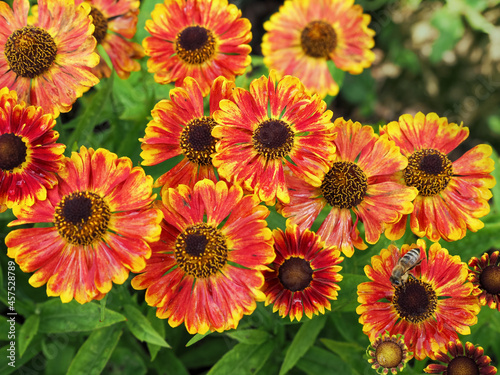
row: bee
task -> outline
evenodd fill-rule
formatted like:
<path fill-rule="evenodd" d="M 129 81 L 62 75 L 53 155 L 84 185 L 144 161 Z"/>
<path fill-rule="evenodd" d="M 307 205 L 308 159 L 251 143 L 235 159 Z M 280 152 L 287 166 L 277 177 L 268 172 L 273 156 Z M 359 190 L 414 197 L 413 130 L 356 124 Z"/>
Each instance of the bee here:
<path fill-rule="evenodd" d="M 394 287 L 398 287 L 405 284 L 410 276 L 409 271 L 410 271 L 421 263 L 420 254 L 420 248 L 414 248 L 409 251 L 402 257 L 398 260 L 397 264 L 393 267 L 392 273 L 390 277 L 390 281 Z"/>

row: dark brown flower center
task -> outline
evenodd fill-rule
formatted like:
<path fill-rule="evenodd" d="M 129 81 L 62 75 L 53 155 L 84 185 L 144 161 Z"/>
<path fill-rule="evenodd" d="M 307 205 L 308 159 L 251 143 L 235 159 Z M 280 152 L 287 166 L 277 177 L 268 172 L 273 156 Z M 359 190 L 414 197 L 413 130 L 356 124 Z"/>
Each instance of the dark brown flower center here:
<path fill-rule="evenodd" d="M 212 31 L 200 26 L 189 26 L 180 32 L 176 37 L 174 48 L 179 58 L 188 64 L 199 65 L 210 59 L 214 55 L 216 42 Z"/>
<path fill-rule="evenodd" d="M 476 362 L 471 358 L 463 356 L 457 356 L 451 360 L 447 367 L 447 375 L 480 375 L 480 371 L 478 366 Z"/>
<path fill-rule="evenodd" d="M 180 137 L 180 146 L 184 154 L 190 162 L 203 166 L 212 164 L 210 155 L 216 152 L 215 151 L 215 147 L 217 139 L 212 136 L 211 132 L 215 125 L 215 121 L 210 117 L 204 117 L 195 119 L 189 122 L 184 128 Z"/>
<path fill-rule="evenodd" d="M 227 262 L 228 252 L 225 236 L 216 228 L 204 223 L 189 227 L 178 235 L 175 244 L 175 257 L 178 265 L 184 272 L 197 278 L 206 278 L 212 276 L 223 268 Z"/>
<path fill-rule="evenodd" d="M 500 266 L 494 265 L 489 265 L 481 271 L 480 278 L 480 284 L 483 289 L 488 293 L 492 295 L 500 295 Z"/>
<path fill-rule="evenodd" d="M 97 44 L 99 44 L 103 41 L 106 36 L 108 28 L 108 19 L 97 9 L 93 7 L 91 9 L 90 15 L 92 16 L 95 29 L 93 35 L 95 38 L 97 42 Z"/>
<path fill-rule="evenodd" d="M 325 199 L 331 206 L 343 209 L 349 209 L 361 203 L 366 194 L 367 188 L 367 178 L 365 174 L 355 163 L 347 161 L 342 161 L 334 163 L 329 171 L 325 176 L 322 183 L 321 188 L 322 193 Z"/>
<path fill-rule="evenodd" d="M 302 258 L 296 257 L 291 257 L 283 262 L 283 263 L 279 268 L 278 277 L 282 285 L 287 289 L 293 292 L 299 291 L 303 290 L 311 284 L 313 271 L 311 267 L 309 262 Z"/>
<path fill-rule="evenodd" d="M 382 341 L 377 347 L 375 351 L 375 358 L 378 363 L 381 366 L 385 368 L 395 368 L 403 361 L 404 357 L 404 353 L 400 345 L 394 342 L 390 341 Z"/>
<path fill-rule="evenodd" d="M 396 309 L 400 318 L 408 321 L 412 323 L 420 323 L 432 317 L 437 308 L 437 303 L 438 299 L 436 293 L 430 284 L 421 281 L 413 278 L 410 278 L 407 282 L 402 285 L 395 288 L 395 290 L 392 302 Z"/>
<path fill-rule="evenodd" d="M 55 209 L 54 219 L 55 225 L 60 235 L 70 243 L 77 245 L 89 245 L 96 241 L 100 240 L 108 228 L 111 212 L 107 203 L 97 194 L 92 192 L 84 191 L 82 192 L 77 192 L 64 196 Z"/>
<path fill-rule="evenodd" d="M 10 35 L 5 44 L 5 50 L 4 52 L 10 68 L 13 71 L 19 76 L 26 78 L 34 78 L 48 71 L 52 65 L 56 57 L 57 51 L 57 47 L 53 39 L 48 32 L 41 28 L 32 26 L 26 26 L 17 30 Z"/>
<path fill-rule="evenodd" d="M 26 161 L 27 151 L 27 147 L 22 138 L 14 134 L 10 133 L 0 135 L 0 169 L 6 171 L 12 171 L 14 168 L 19 167 Z"/>
<path fill-rule="evenodd" d="M 254 131 L 252 138 L 254 149 L 262 156 L 269 160 L 276 159 L 280 159 L 288 155 L 292 149 L 294 144 L 294 133 L 289 124 L 281 120 L 269 119 L 259 124 L 259 125 Z"/>
<path fill-rule="evenodd" d="M 432 196 L 437 194 L 446 188 L 453 174 L 452 164 L 446 155 L 437 150 L 431 149 L 422 149 L 412 154 L 408 159 L 408 165 L 404 172 L 404 178 L 407 186 L 412 186 L 417 188 L 421 196 Z"/>
<path fill-rule="evenodd" d="M 320 20 L 316 20 L 309 23 L 304 29 L 301 34 L 301 46 L 306 55 L 316 58 L 328 58 L 331 52 L 333 52 L 337 45 L 337 36 L 335 31 L 330 24 Z"/>

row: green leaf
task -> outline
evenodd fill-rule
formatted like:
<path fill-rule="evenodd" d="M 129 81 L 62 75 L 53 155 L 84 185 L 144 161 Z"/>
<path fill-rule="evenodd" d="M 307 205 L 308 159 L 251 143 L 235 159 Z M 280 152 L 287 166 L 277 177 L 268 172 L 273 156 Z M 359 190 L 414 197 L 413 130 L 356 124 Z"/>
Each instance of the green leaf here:
<path fill-rule="evenodd" d="M 241 343 L 249 344 L 258 345 L 270 339 L 270 336 L 268 332 L 262 330 L 252 329 L 246 330 L 237 330 L 226 332 L 227 336 L 231 337 Z"/>
<path fill-rule="evenodd" d="M 366 348 L 361 346 L 354 342 L 339 341 L 328 339 L 320 339 L 321 342 L 331 351 L 338 355 L 344 362 L 349 363 L 354 363 L 357 359 L 362 357 L 366 350 Z"/>
<path fill-rule="evenodd" d="M 220 375 L 224 374 L 239 375 L 252 375 L 259 371 L 274 350 L 274 341 L 267 341 L 259 345 L 247 344 L 241 343 L 236 345 L 219 360 L 210 370 L 206 375 Z"/>
<path fill-rule="evenodd" d="M 126 323 L 131 332 L 138 340 L 143 341 L 160 346 L 165 347 L 170 347 L 168 344 L 158 333 L 152 326 L 148 319 L 135 307 L 127 303 L 124 307 L 125 315 L 127 319 Z"/>
<path fill-rule="evenodd" d="M 434 12 L 431 23 L 439 32 L 439 37 L 434 42 L 431 53 L 429 58 L 431 62 L 438 63 L 442 58 L 444 52 L 451 50 L 455 47 L 456 43 L 461 39 L 464 34 L 465 29 L 462 21 L 461 14 L 460 14 L 446 6 Z"/>
<path fill-rule="evenodd" d="M 40 305 L 41 310 L 39 331 L 45 333 L 56 333 L 69 332 L 88 331 L 109 326 L 126 320 L 125 316 L 109 309 L 105 309 L 105 321 L 100 321 L 101 311 L 99 304 L 91 302 L 82 305 L 75 301 L 67 303 L 63 303 L 58 299 L 52 299 Z"/>
<path fill-rule="evenodd" d="M 147 318 L 154 330 L 162 337 L 166 337 L 166 333 L 164 320 L 156 317 L 156 309 L 148 309 Z M 151 357 L 151 361 L 154 361 L 158 353 L 162 347 L 158 345 L 147 342 L 148 349 Z"/>
<path fill-rule="evenodd" d="M 357 297 L 357 288 L 359 284 L 370 280 L 365 275 L 351 274 L 341 272 L 343 279 L 338 283 L 341 288 L 338 293 L 337 301 L 332 301 L 332 311 L 350 311 L 354 312 L 358 306 Z"/>
<path fill-rule="evenodd" d="M 18 373 L 22 374 L 23 372 L 19 371 L 19 368 L 28 362 L 40 352 L 41 348 L 37 345 L 33 347 L 22 357 L 17 356 L 17 352 L 12 358 L 10 354 L 11 342 L 6 345 L 0 348 L 2 355 L 0 358 L 0 374 L 7 375 L 12 373 L 18 369 Z"/>
<path fill-rule="evenodd" d="M 313 346 L 297 363 L 296 367 L 309 375 L 341 374 L 346 375 L 353 374 L 349 365 L 341 360 L 338 356 L 322 348 L 315 346 Z"/>
<path fill-rule="evenodd" d="M 326 320 L 326 316 L 322 315 L 304 322 L 297 333 L 287 351 L 279 373 L 281 375 L 285 374 L 296 365 L 299 360 L 313 345 L 322 328 L 324 327 Z"/>
<path fill-rule="evenodd" d="M 153 363 L 153 367 L 157 370 L 158 374 L 167 375 L 189 375 L 189 372 L 184 365 L 172 350 L 164 350 L 161 355 L 157 357 Z"/>
<path fill-rule="evenodd" d="M 22 357 L 24 353 L 35 336 L 38 332 L 39 325 L 40 321 L 40 315 L 34 314 L 27 318 L 19 330 L 19 334 L 18 338 L 19 342 L 19 356 Z"/>
<path fill-rule="evenodd" d="M 72 362 L 68 370 L 67 375 L 78 375 L 82 374 L 91 375 L 97 375 L 101 373 L 109 359 L 122 334 L 122 330 L 116 326 L 112 326 L 93 331 L 92 333 L 80 348 Z"/>
<path fill-rule="evenodd" d="M 196 343 L 212 333 L 211 331 L 206 332 L 208 333 L 202 334 L 197 334 L 192 337 L 188 342 L 186 345 L 186 347 L 188 347 Z"/>

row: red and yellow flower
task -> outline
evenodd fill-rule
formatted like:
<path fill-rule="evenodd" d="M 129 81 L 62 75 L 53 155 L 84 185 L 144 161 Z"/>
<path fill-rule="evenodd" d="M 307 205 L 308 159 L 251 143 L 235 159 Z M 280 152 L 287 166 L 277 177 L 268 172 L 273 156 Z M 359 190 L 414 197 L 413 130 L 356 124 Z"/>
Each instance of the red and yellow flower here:
<path fill-rule="evenodd" d="M 404 341 L 418 361 L 428 357 L 435 359 L 438 352 L 444 350 L 448 342 L 458 339 L 458 334 L 465 335 L 470 333 L 470 326 L 476 324 L 480 307 L 476 297 L 472 295 L 473 285 L 467 281 L 468 270 L 466 264 L 461 261 L 459 256 L 452 256 L 438 243 L 432 244 L 426 257 L 424 240 L 419 239 L 416 244 L 402 246 L 401 253 L 396 246 L 391 245 L 386 249 L 382 249 L 381 254 L 373 256 L 370 265 L 365 266 L 365 273 L 371 281 L 358 285 L 358 301 L 361 305 L 355 310 L 360 316 L 359 321 L 363 326 L 363 331 L 371 341 L 387 331 L 390 335 L 399 334 L 404 335 Z M 396 287 L 391 284 L 390 277 L 400 258 L 412 248 L 419 248 L 421 252 L 421 263 L 409 272 L 410 276 L 406 282 Z"/>
<path fill-rule="evenodd" d="M 334 125 L 330 122 L 333 113 L 326 109 L 326 104 L 316 96 L 310 98 L 302 84 L 296 77 L 288 76 L 278 80 L 272 70 L 268 78 L 264 76 L 251 82 L 249 91 L 241 88 L 236 88 L 231 99 L 221 101 L 219 110 L 213 114 L 218 125 L 214 127 L 212 135 L 221 140 L 217 142 L 213 163 L 222 177 L 235 183 L 241 184 L 244 188 L 257 194 L 259 198 L 269 204 L 273 204 L 276 198 L 284 203 L 290 200 L 284 172 L 285 168 L 316 186 L 321 185 L 321 179 L 328 169 L 329 162 L 334 156 L 335 148 L 333 142 L 336 134 L 328 130 Z"/>
<path fill-rule="evenodd" d="M 156 202 L 164 215 L 160 240 L 151 245 L 153 252 L 143 272 L 132 280 L 132 286 L 139 290 L 147 288 L 145 298 L 148 305 L 157 307 L 156 317 L 167 319 L 172 328 L 178 326 L 184 322 L 188 332 L 204 334 L 210 330 L 220 332 L 237 327 L 241 318 L 255 311 L 257 300 L 262 301 L 265 297 L 260 289 L 265 281 L 261 271 L 268 269 L 266 265 L 273 261 L 272 234 L 265 220 L 270 211 L 253 195 L 244 195 L 240 186 L 229 185 L 224 181 L 215 182 L 205 179 L 195 183 L 194 188 L 184 185 L 162 191 L 162 202 Z"/>
<path fill-rule="evenodd" d="M 310 92 L 317 93 L 322 97 L 329 95 L 337 95 L 340 88 L 331 75 L 329 65 L 333 63 L 336 67 L 352 74 L 360 74 L 364 68 L 370 67 L 376 56 L 371 49 L 374 45 L 374 31 L 368 28 L 370 21 L 370 16 L 364 13 L 361 5 L 354 5 L 354 0 L 287 0 L 280 8 L 278 13 L 271 16 L 270 20 L 264 23 L 264 27 L 267 32 L 263 37 L 262 50 L 264 57 L 264 63 L 271 69 L 276 69 L 280 75 L 292 75 L 298 77 Z"/>
<path fill-rule="evenodd" d="M 164 0 L 164 4 L 156 4 L 151 15 L 152 19 L 146 21 L 146 30 L 152 35 L 144 39 L 143 44 L 146 55 L 150 56 L 148 63 L 149 72 L 154 73 L 155 81 L 162 84 L 173 82 L 179 87 L 182 83 L 183 79 L 189 76 L 195 79 L 199 84 L 204 95 L 208 93 L 213 82 L 217 77 L 221 76 L 234 81 L 235 77 L 242 74 L 251 61 L 249 43 L 252 37 L 250 20 L 241 17 L 241 11 L 233 4 L 228 4 L 228 0 Z"/>
<path fill-rule="evenodd" d="M 63 154 L 65 146 L 56 142 L 59 136 L 58 132 L 53 130 L 56 123 L 52 115 L 44 113 L 41 107 L 26 105 L 24 101 L 18 100 L 16 92 L 5 87 L 0 90 L 0 213 L 17 204 L 32 206 L 36 200 L 45 200 L 47 196 L 47 190 L 53 187 L 57 181 L 55 174 L 62 166 Z"/>
<path fill-rule="evenodd" d="M 494 161 L 489 157 L 492 153 L 492 148 L 485 144 L 477 145 L 453 162 L 447 156 L 469 136 L 469 128 L 453 123 L 448 123 L 447 119 L 434 113 L 424 114 L 420 112 L 413 116 L 407 114 L 381 128 L 380 133 L 385 134 L 400 147 L 402 154 L 408 158 L 408 166 L 398 174 L 397 179 L 408 186 L 416 187 L 419 193 L 414 202 L 415 207 L 410 216 L 410 226 L 413 233 L 420 237 L 426 237 L 433 241 L 437 241 L 441 238 L 447 241 L 454 241 L 462 239 L 468 229 L 475 232 L 485 226 L 479 219 L 490 212 L 488 201 L 492 196 L 490 189 L 495 185 L 495 180 L 490 174 L 494 168 Z M 398 222 L 390 226 L 385 235 L 392 240 L 399 239 L 405 232 L 408 215 L 404 215 Z"/>
<path fill-rule="evenodd" d="M 337 246 L 346 256 L 351 257 L 355 248 L 365 250 L 367 246 L 359 235 L 358 220 L 364 224 L 366 241 L 371 244 L 377 243 L 387 224 L 397 222 L 403 215 L 411 212 L 413 208 L 411 202 L 417 194 L 416 189 L 391 180 L 393 175 L 407 166 L 407 159 L 400 154 L 398 147 L 385 136 L 378 136 L 370 126 L 363 126 L 358 122 L 346 121 L 342 118 L 338 118 L 332 131 L 337 133 L 337 137 L 334 141 L 337 150 L 328 166 L 329 170 L 316 186 L 306 181 L 287 174 L 287 182 L 290 194 L 290 202 L 279 206 L 280 213 L 291 222 L 302 228 L 310 228 L 322 210 L 327 206 L 330 211 L 317 232 L 328 246 Z M 356 216 L 353 224 L 351 214 Z"/>
<path fill-rule="evenodd" d="M 181 87 L 174 88 L 170 92 L 170 100 L 162 100 L 156 104 L 151 113 L 153 118 L 147 125 L 144 138 L 140 138 L 142 151 L 141 156 L 144 160 L 141 165 L 152 166 L 182 155 L 182 160 L 167 172 L 158 178 L 154 186 L 168 188 L 183 184 L 193 187 L 197 181 L 207 178 L 215 182 L 217 181 L 216 175 L 211 156 L 215 151 L 216 140 L 211 134 L 212 130 L 216 124 L 213 118 L 213 112 L 219 108 L 219 101 L 230 97 L 235 83 L 222 77 L 217 78 L 212 86 L 210 93 L 208 114 L 205 114 L 203 94 L 199 84 L 192 77 L 187 77 Z"/>
<path fill-rule="evenodd" d="M 265 283 L 262 290 L 266 295 L 265 305 L 273 304 L 273 312 L 279 311 L 281 317 L 289 316 L 292 322 L 296 318 L 299 322 L 304 314 L 309 318 L 319 313 L 324 314 L 326 309 L 331 310 L 330 300 L 336 300 L 339 288 L 338 283 L 343 278 L 339 273 L 342 267 L 338 265 L 345 259 L 340 256 L 340 251 L 334 246 L 325 246 L 320 237 L 310 230 L 301 231 L 296 225 L 287 227 L 285 232 L 279 229 L 273 231 L 274 247 L 276 258 L 270 266 L 271 271 L 264 271 Z"/>
<path fill-rule="evenodd" d="M 100 81 L 89 69 L 99 64 L 99 57 L 94 51 L 97 42 L 92 35 L 94 27 L 89 16 L 90 7 L 84 4 L 77 7 L 72 1 L 60 0 L 39 0 L 37 15 L 32 23 L 27 21 L 30 4 L 28 0 L 14 0 L 12 9 L 4 2 L 0 2 L 0 87 L 7 87 L 16 91 L 20 99 L 31 105 L 39 106 L 56 117 L 62 112 L 70 112 L 73 102 L 91 87 Z"/>
<path fill-rule="evenodd" d="M 38 201 L 32 206 L 14 206 L 13 211 L 17 218 L 9 226 L 33 223 L 50 223 L 54 226 L 19 229 L 9 232 L 5 241 L 8 248 L 8 256 L 15 259 L 23 272 L 34 272 L 29 281 L 32 286 L 37 287 L 47 284 L 47 296 L 60 296 L 62 302 L 70 302 L 73 298 L 80 303 L 103 298 L 111 289 L 112 283 L 121 284 L 127 280 L 130 271 L 141 272 L 152 252 L 148 243 L 159 240 L 162 213 L 151 205 L 156 196 L 152 194 L 153 180 L 139 167 L 133 167 L 130 159 L 122 158 L 104 149 L 93 150 L 82 146 L 79 153 L 73 152 L 71 158 L 66 158 L 63 167 L 58 175 L 58 184 L 49 190 L 45 201 Z"/>
<path fill-rule="evenodd" d="M 473 257 L 469 262 L 469 281 L 471 281 L 474 287 L 472 294 L 478 297 L 480 304 L 484 306 L 488 305 L 490 308 L 500 310 L 500 266 L 499 251 L 495 251 L 490 254 L 484 253 L 480 259 Z"/>

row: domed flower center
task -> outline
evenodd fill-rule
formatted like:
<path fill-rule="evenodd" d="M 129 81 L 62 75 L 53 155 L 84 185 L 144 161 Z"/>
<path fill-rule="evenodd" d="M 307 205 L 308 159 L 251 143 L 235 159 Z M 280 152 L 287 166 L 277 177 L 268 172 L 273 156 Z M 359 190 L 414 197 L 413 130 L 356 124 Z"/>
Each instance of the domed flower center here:
<path fill-rule="evenodd" d="M 335 31 L 331 25 L 326 22 L 320 20 L 316 20 L 309 23 L 304 29 L 301 34 L 301 46 L 306 55 L 316 58 L 328 58 L 331 52 L 333 52 L 337 45 L 337 36 Z"/>
<path fill-rule="evenodd" d="M 475 361 L 471 358 L 463 356 L 457 356 L 451 360 L 447 367 L 447 375 L 480 375 L 480 371 Z"/>
<path fill-rule="evenodd" d="M 446 188 L 453 174 L 452 163 L 444 154 L 437 150 L 431 149 L 422 149 L 412 154 L 408 160 L 408 165 L 404 172 L 404 178 L 407 186 L 412 186 L 417 188 L 421 196 L 432 196 L 437 194 Z"/>
<path fill-rule="evenodd" d="M 279 268 L 278 277 L 282 285 L 287 289 L 293 292 L 299 291 L 303 290 L 311 284 L 313 271 L 311 267 L 309 262 L 302 258 L 296 257 L 291 257 L 283 262 L 283 263 Z"/>
<path fill-rule="evenodd" d="M 480 275 L 480 284 L 483 289 L 488 293 L 492 295 L 500 295 L 500 267 L 497 265 L 490 265 L 483 269 Z"/>
<path fill-rule="evenodd" d="M 14 72 L 19 76 L 32 79 L 48 71 L 52 65 L 56 57 L 57 51 L 57 47 L 53 39 L 48 32 L 41 28 L 30 26 L 26 26 L 14 31 L 8 38 L 5 44 L 5 50 L 4 52 L 10 68 Z"/>
<path fill-rule="evenodd" d="M 254 148 L 257 152 L 268 160 L 279 159 L 287 156 L 292 149 L 294 144 L 294 133 L 289 124 L 281 120 L 269 119 L 259 124 L 259 126 L 254 131 L 252 138 Z"/>
<path fill-rule="evenodd" d="M 189 122 L 184 128 L 180 137 L 180 146 L 186 158 L 193 163 L 202 166 L 211 165 L 211 154 L 215 153 L 215 146 L 217 141 L 218 140 L 211 135 L 212 130 L 215 125 L 215 121 L 210 117 L 205 116 L 205 117 L 195 119 Z"/>
<path fill-rule="evenodd" d="M 376 349 L 375 354 L 376 361 L 383 367 L 388 369 L 395 368 L 402 362 L 404 358 L 404 354 L 403 350 L 400 345 L 394 342 L 390 341 L 384 341 L 379 344 Z"/>
<path fill-rule="evenodd" d="M 189 26 L 180 32 L 176 37 L 174 48 L 179 58 L 188 64 L 199 65 L 210 59 L 215 54 L 215 38 L 212 32 L 201 26 Z"/>
<path fill-rule="evenodd" d="M 7 133 L 0 135 L 0 169 L 4 171 L 12 171 L 15 167 L 20 167 L 22 163 L 26 161 L 27 151 L 27 147 L 23 140 L 18 136 L 11 133 Z"/>
<path fill-rule="evenodd" d="M 97 42 L 97 44 L 99 44 L 103 41 L 106 36 L 108 28 L 108 19 L 97 9 L 93 7 L 91 9 L 90 15 L 92 16 L 95 29 L 93 35 L 95 38 Z"/>
<path fill-rule="evenodd" d="M 437 303 L 438 299 L 436 293 L 431 285 L 411 277 L 407 282 L 400 286 L 396 287 L 392 302 L 396 309 L 400 318 L 408 321 L 412 323 L 420 323 L 432 317 L 437 308 Z"/>
<path fill-rule="evenodd" d="M 77 192 L 64 196 L 55 209 L 54 220 L 55 218 L 55 225 L 60 235 L 70 243 L 76 245 L 89 245 L 96 241 L 100 240 L 108 228 L 111 213 L 108 204 L 98 194 L 86 191 L 81 192 Z"/>
<path fill-rule="evenodd" d="M 355 163 L 347 161 L 342 161 L 334 163 L 329 171 L 325 176 L 322 183 L 321 188 L 322 193 L 325 199 L 331 206 L 343 209 L 349 209 L 361 203 L 366 194 L 367 188 L 367 178 L 365 174 Z"/>
<path fill-rule="evenodd" d="M 228 252 L 225 236 L 216 228 L 204 223 L 189 227 L 178 235 L 175 244 L 175 257 L 178 265 L 185 273 L 198 278 L 206 278 L 212 276 L 224 267 L 227 262 Z"/>

